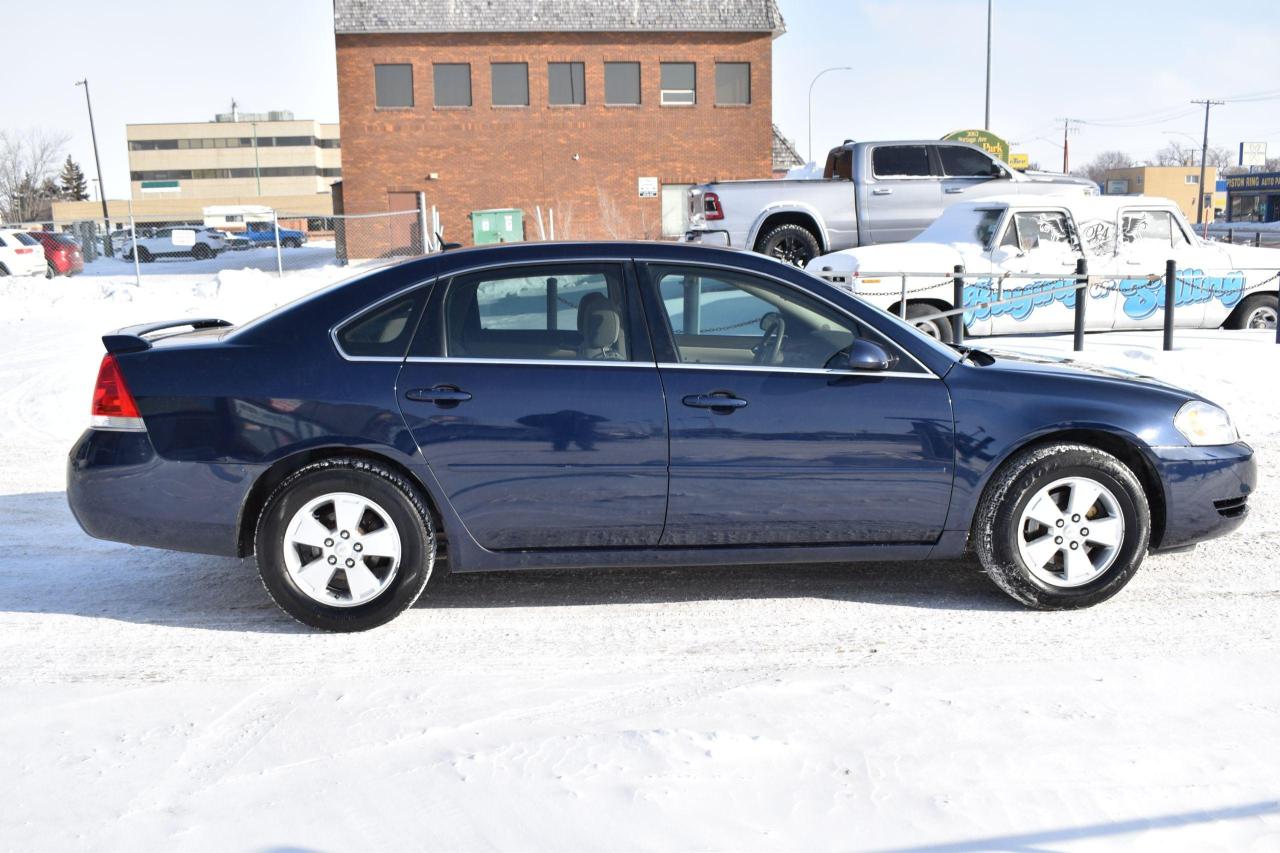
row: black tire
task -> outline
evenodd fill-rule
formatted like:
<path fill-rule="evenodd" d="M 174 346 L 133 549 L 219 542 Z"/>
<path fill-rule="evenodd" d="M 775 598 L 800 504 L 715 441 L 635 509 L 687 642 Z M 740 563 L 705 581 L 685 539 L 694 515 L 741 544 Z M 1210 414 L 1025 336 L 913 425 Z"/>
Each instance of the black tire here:
<path fill-rule="evenodd" d="M 138 259 L 141 263 L 151 263 L 154 259 L 154 257 L 148 249 L 144 247 L 137 247 Z M 132 260 L 132 256 L 130 256 L 129 260 Z"/>
<path fill-rule="evenodd" d="M 205 260 L 212 258 L 215 254 L 211 248 L 206 244 L 200 243 L 196 243 L 191 250 L 191 254 L 194 259 Z"/>
<path fill-rule="evenodd" d="M 801 268 L 822 252 L 819 240 L 809 229 L 797 224 L 784 224 L 772 228 L 757 244 L 757 251 Z"/>
<path fill-rule="evenodd" d="M 1232 313 L 1224 325 L 1227 329 L 1245 329 L 1249 328 L 1268 329 L 1276 328 L 1277 319 L 1280 315 L 1280 298 L 1275 294 L 1253 294 L 1243 300 Z"/>
<path fill-rule="evenodd" d="M 0 264 L 0 277 L 4 277 L 9 275 L 9 270 L 2 264 Z"/>
<path fill-rule="evenodd" d="M 282 241 L 282 247 L 287 248 L 295 249 L 301 247 L 300 241 L 296 238 L 287 238 Z"/>
<path fill-rule="evenodd" d="M 333 458 L 309 464 L 282 481 L 267 499 L 256 527 L 255 548 L 261 581 L 274 601 L 285 613 L 305 625 L 329 631 L 348 632 L 363 631 L 386 624 L 413 604 L 422 595 L 435 563 L 436 541 L 432 517 L 420 490 L 400 474 L 376 462 L 355 458 Z M 352 493 L 377 503 L 393 521 L 400 535 L 401 561 L 386 588 L 368 602 L 354 606 L 334 606 L 318 601 L 300 588 L 290 575 L 286 564 L 284 535 L 291 518 L 310 501 L 332 492 Z"/>
<path fill-rule="evenodd" d="M 45 279 L 52 279 L 58 276 L 58 273 L 52 262 L 47 262 L 46 268 Z"/>
<path fill-rule="evenodd" d="M 923 333 L 944 343 L 950 343 L 954 340 L 953 329 L 949 318 L 944 318 L 920 321 L 918 318 L 937 313 L 941 310 L 932 305 L 921 303 L 908 304 L 906 311 L 906 321 L 913 324 Z"/>
<path fill-rule="evenodd" d="M 973 543 L 983 568 L 999 588 L 1024 605 L 1041 610 L 1075 609 L 1092 606 L 1117 594 L 1135 575 L 1149 547 L 1151 524 L 1148 500 L 1135 474 L 1115 456 L 1085 445 L 1060 443 L 1025 449 L 1006 462 L 987 487 L 974 520 Z M 1089 582 L 1071 588 L 1053 585 L 1034 575 L 1019 553 L 1019 519 L 1033 497 L 1043 488 L 1067 477 L 1086 478 L 1104 486 L 1114 497 L 1124 524 L 1124 532 L 1113 563 Z"/>

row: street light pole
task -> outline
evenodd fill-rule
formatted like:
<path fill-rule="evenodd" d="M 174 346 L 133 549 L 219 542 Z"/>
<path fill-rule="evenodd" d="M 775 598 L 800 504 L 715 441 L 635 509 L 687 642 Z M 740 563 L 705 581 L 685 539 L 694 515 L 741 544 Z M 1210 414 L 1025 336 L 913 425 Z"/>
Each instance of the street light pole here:
<path fill-rule="evenodd" d="M 808 154 L 807 161 L 812 163 L 812 95 L 814 87 L 819 78 L 831 71 L 851 71 L 856 70 L 852 67 L 845 67 L 831 67 L 822 70 L 813 78 L 809 87 L 808 96 Z"/>
<path fill-rule="evenodd" d="M 984 130 L 990 130 L 991 72 L 992 42 L 992 11 L 993 0 L 988 0 L 987 7 L 987 38 L 986 71 L 985 106 L 984 115 Z"/>
<path fill-rule="evenodd" d="M 259 160 L 259 151 L 257 129 L 257 121 L 252 121 L 251 125 L 253 133 L 253 146 L 255 161 L 255 175 L 257 187 L 257 194 L 260 198 L 262 194 L 261 189 L 261 184 Z"/>
<path fill-rule="evenodd" d="M 97 179 L 100 196 L 106 239 L 104 243 L 104 252 L 109 258 L 113 252 L 110 237 L 110 227 L 107 198 L 102 176 L 90 95 L 89 86 L 87 78 L 77 82 L 76 86 L 84 86 L 93 147 L 95 160 L 95 165 L 98 175 Z"/>

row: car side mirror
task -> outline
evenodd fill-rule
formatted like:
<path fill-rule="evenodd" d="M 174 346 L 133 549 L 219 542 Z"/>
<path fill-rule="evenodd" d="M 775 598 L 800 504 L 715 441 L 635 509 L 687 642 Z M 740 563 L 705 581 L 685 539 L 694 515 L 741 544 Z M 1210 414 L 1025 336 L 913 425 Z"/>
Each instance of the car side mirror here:
<path fill-rule="evenodd" d="M 882 371 L 889 370 L 896 363 L 897 358 L 891 355 L 880 345 L 867 339 L 859 338 L 854 341 L 843 354 L 843 363 L 840 368 L 855 371 Z"/>

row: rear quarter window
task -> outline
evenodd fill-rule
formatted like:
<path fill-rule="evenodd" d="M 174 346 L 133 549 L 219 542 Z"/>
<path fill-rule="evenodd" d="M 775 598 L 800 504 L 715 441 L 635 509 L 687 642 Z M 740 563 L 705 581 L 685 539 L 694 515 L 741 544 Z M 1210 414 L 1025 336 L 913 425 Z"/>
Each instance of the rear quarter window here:
<path fill-rule="evenodd" d="M 424 298 L 420 291 L 374 307 L 344 324 L 335 335 L 339 347 L 346 356 L 356 358 L 403 358 L 406 354 L 423 306 Z"/>

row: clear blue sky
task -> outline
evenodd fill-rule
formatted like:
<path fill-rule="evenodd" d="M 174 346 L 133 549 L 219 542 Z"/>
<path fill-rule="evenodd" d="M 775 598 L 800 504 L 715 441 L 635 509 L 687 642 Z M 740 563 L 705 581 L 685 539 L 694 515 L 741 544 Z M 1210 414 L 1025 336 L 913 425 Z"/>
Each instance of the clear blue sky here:
<path fill-rule="evenodd" d="M 82 92 L 73 81 L 90 78 L 105 178 L 110 196 L 123 197 L 127 173 L 125 123 L 209 119 L 236 99 L 246 111 L 290 109 L 299 117 L 337 120 L 331 1 L 323 0 L 264 1 L 248 5 L 137 0 L 119 4 L 65 0 L 53 10 L 35 3 L 12 4 L 6 11 L 8 84 L 0 97 L 0 127 L 42 126 L 71 135 L 70 151 L 92 177 L 92 157 Z M 1228 5 L 1181 0 L 995 0 L 992 127 L 1047 168 L 1061 166 L 1061 116 L 1111 122 L 1111 126 L 1085 124 L 1071 140 L 1073 165 L 1109 147 L 1146 157 L 1169 141 L 1200 137 L 1202 116 L 1186 102 L 1195 97 L 1226 98 L 1260 92 L 1280 93 L 1280 4 L 1272 0 L 1237 0 Z M 780 0 L 789 31 L 775 42 L 774 118 L 804 155 L 807 145 L 806 91 L 814 74 L 827 66 L 848 65 L 856 70 L 827 74 L 814 89 L 814 155 L 845 138 L 933 137 L 982 123 L 986 0 Z M 1268 141 L 1272 156 L 1280 156 L 1280 99 L 1229 103 L 1214 110 L 1210 142 L 1234 148 L 1241 140 Z"/>

